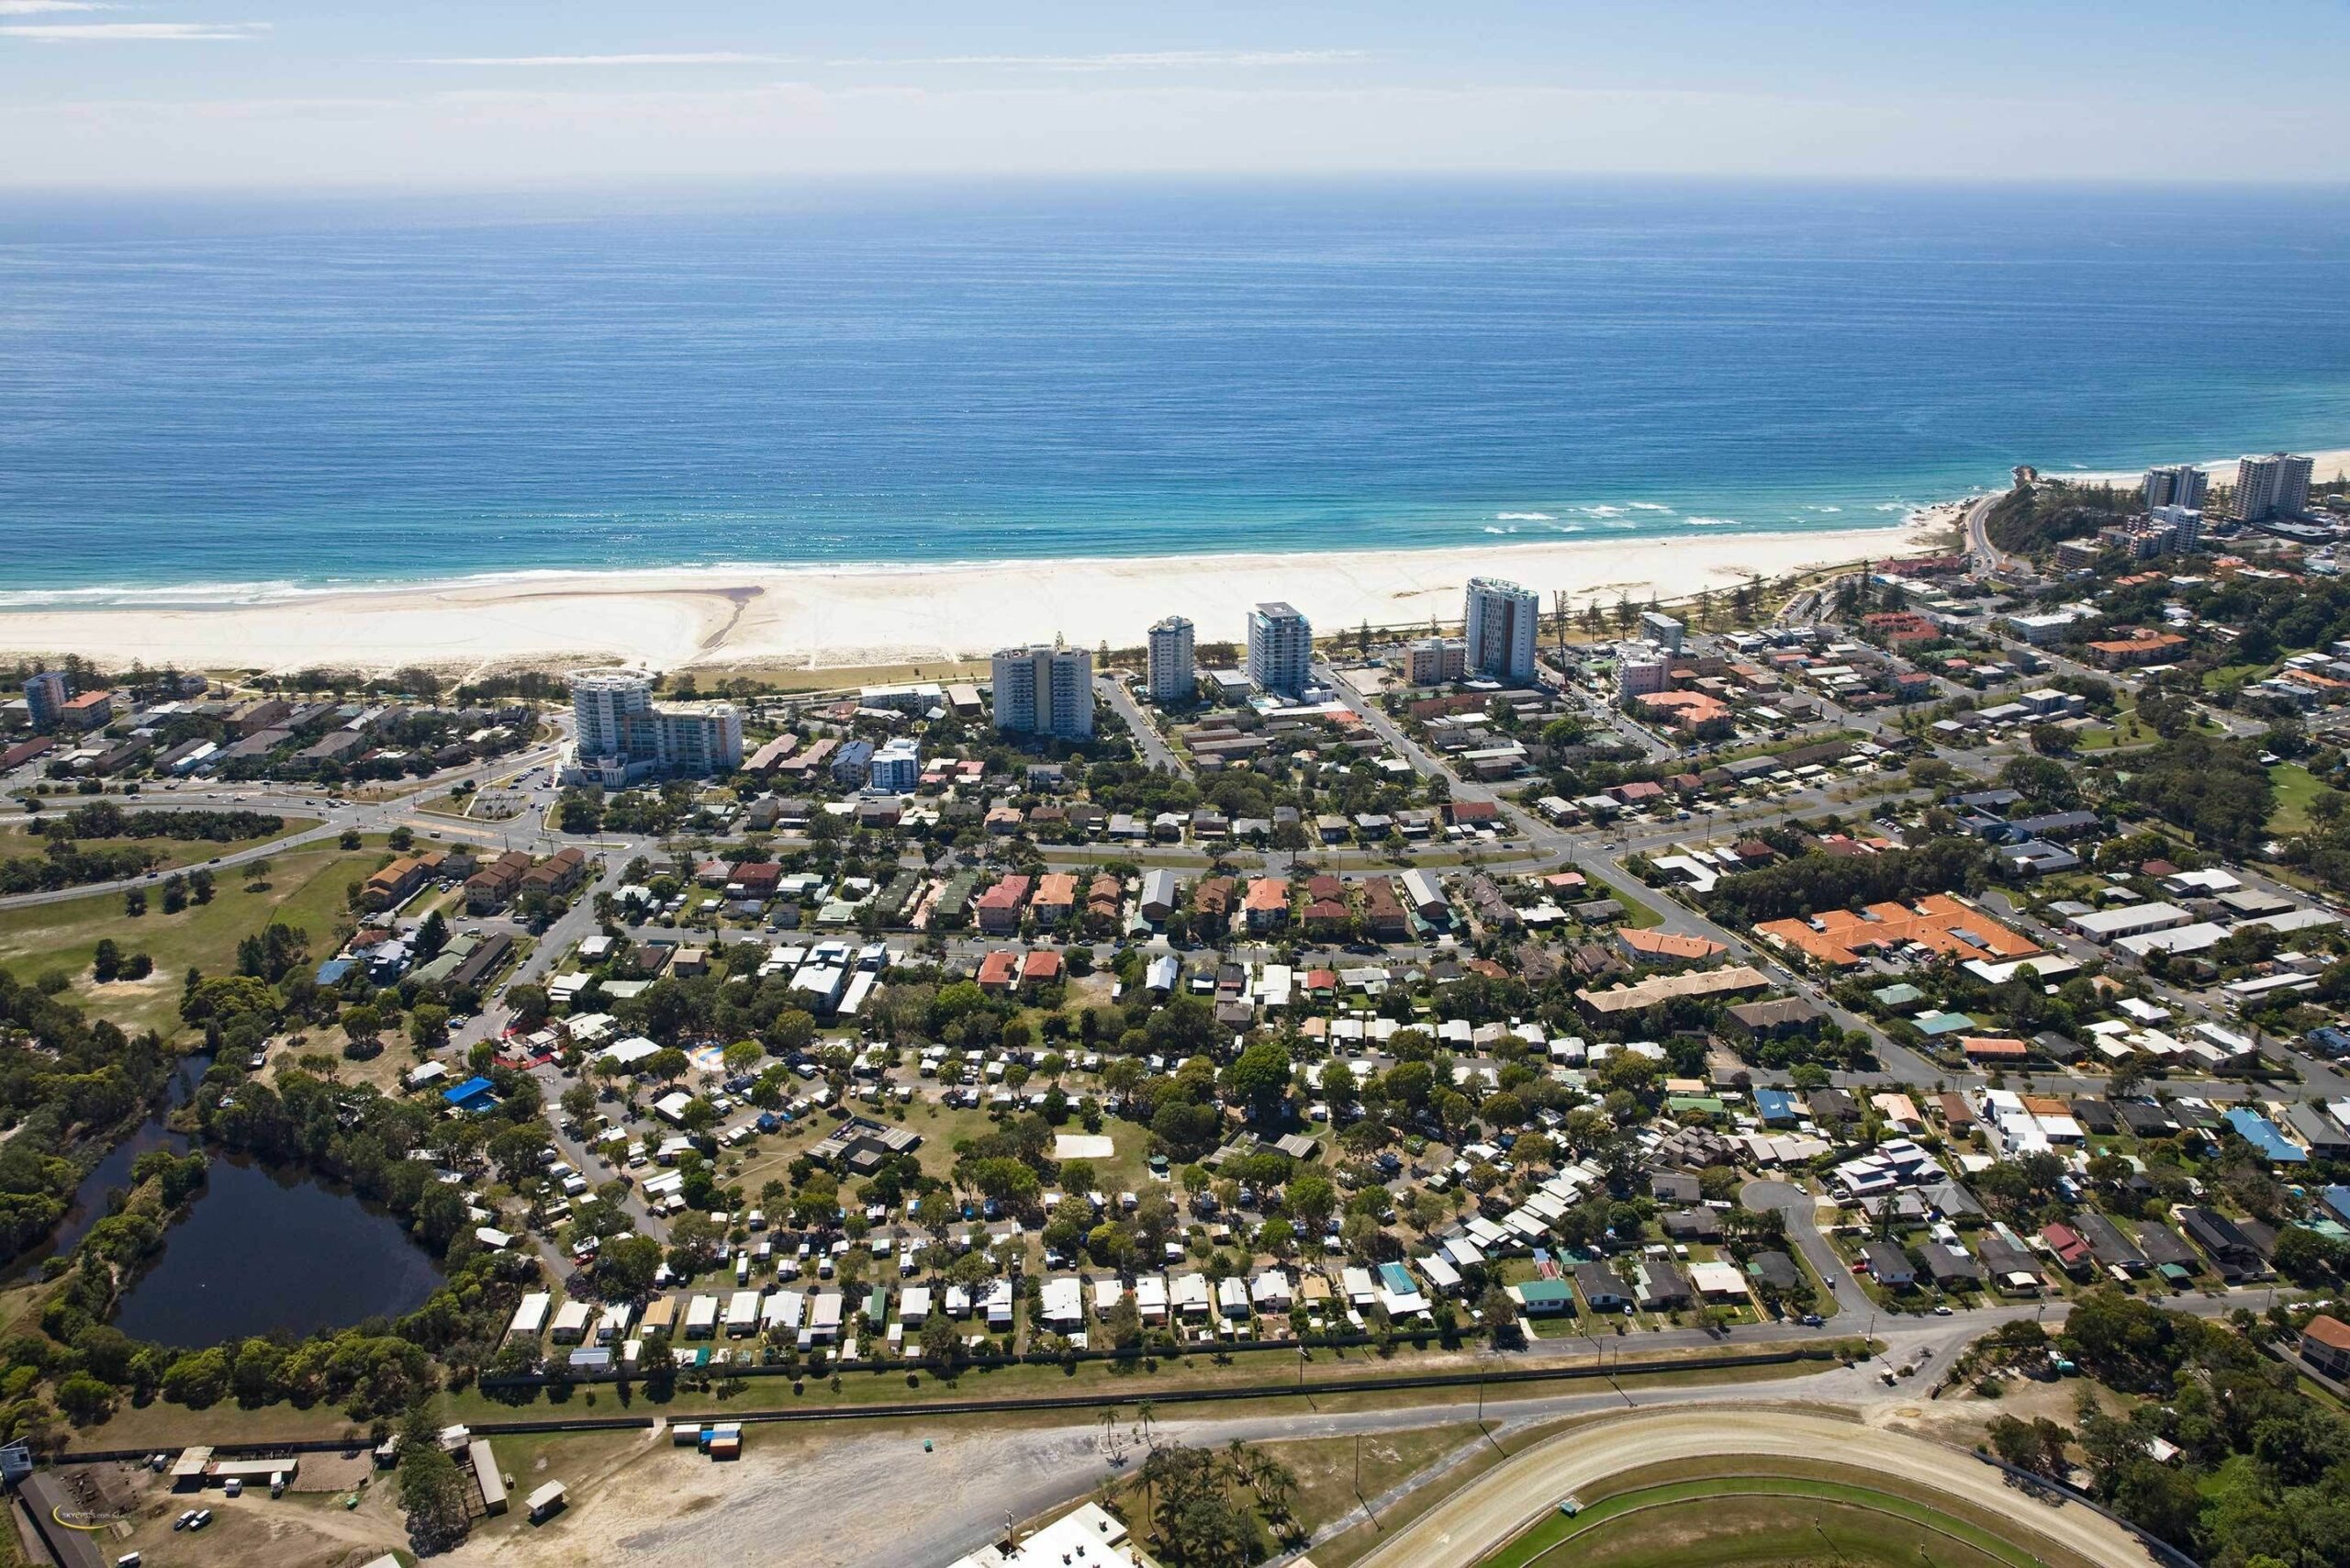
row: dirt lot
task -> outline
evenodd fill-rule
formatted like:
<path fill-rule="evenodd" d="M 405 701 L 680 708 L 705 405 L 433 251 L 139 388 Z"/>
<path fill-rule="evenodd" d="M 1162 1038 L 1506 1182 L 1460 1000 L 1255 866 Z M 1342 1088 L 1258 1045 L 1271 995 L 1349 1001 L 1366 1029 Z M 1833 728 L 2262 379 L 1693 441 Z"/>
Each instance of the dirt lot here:
<path fill-rule="evenodd" d="M 133 1512 L 100 1546 L 109 1558 L 136 1549 L 151 1568 L 214 1568 L 231 1562 L 242 1568 L 352 1568 L 405 1543 L 404 1529 L 388 1484 L 367 1480 L 373 1471 L 364 1459 L 340 1462 L 330 1455 L 319 1457 L 315 1477 L 308 1458 L 304 1461 L 303 1486 L 274 1500 L 263 1486 L 231 1499 L 216 1486 L 200 1495 L 172 1492 L 162 1477 L 110 1465 L 108 1481 L 129 1492 Z M 201 1532 L 173 1531 L 171 1522 L 188 1508 L 212 1508 L 214 1521 Z M 352 1480 L 365 1481 L 358 1508 L 346 1511 L 341 1502 Z M 344 1481 L 342 1489 L 309 1490 L 309 1484 Z"/>

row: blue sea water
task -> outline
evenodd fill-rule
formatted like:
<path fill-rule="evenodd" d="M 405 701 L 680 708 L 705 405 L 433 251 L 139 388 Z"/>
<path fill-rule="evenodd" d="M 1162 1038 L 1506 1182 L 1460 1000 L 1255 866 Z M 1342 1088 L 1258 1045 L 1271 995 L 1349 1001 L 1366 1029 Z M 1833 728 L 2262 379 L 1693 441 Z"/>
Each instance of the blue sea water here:
<path fill-rule="evenodd" d="M 2350 446 L 2350 192 L 1369 181 L 1309 185 L 916 185 L 514 200 L 12 200 L 0 206 L 0 603 L 249 596 L 319 586 L 553 569 L 1353 549 L 1894 522 L 1912 506 L 2004 482 L 2010 464 L 2097 469 L 2284 446 Z"/>

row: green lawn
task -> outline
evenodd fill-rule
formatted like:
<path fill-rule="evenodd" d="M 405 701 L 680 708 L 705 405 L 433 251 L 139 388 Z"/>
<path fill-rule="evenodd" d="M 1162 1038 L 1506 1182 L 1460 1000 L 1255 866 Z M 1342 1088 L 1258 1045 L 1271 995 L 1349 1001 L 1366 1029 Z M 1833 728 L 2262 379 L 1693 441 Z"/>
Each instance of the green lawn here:
<path fill-rule="evenodd" d="M 177 1027 L 176 1011 L 184 973 L 192 965 L 211 975 L 233 969 L 238 941 L 275 919 L 308 932 L 313 956 L 323 958 L 331 952 L 337 921 L 344 917 L 346 884 L 370 874 L 389 854 L 379 836 L 358 851 L 341 851 L 331 843 L 311 843 L 270 858 L 267 880 L 256 892 L 247 890 L 255 864 L 222 868 L 214 900 L 169 915 L 161 912 L 160 896 L 151 891 L 147 914 L 129 916 L 121 892 L 111 892 L 0 911 L 0 964 L 24 980 L 55 969 L 74 977 L 73 993 L 92 1014 L 132 1029 Z M 109 936 L 127 953 L 145 952 L 154 959 L 155 971 L 147 980 L 97 985 L 88 976 L 95 944 Z"/>
<path fill-rule="evenodd" d="M 278 833 L 224 841 L 115 837 L 74 839 L 81 848 L 94 852 L 144 847 L 159 855 L 157 869 L 173 869 L 199 864 L 214 857 L 247 848 L 316 826 L 316 818 L 285 817 Z M 45 855 L 49 836 L 28 823 L 0 825 L 0 859 Z"/>
<path fill-rule="evenodd" d="M 639 1383 L 623 1400 L 617 1385 L 579 1385 L 560 1402 L 540 1397 L 519 1406 L 490 1399 L 476 1386 L 442 1397 L 447 1420 L 470 1424 L 620 1417 L 688 1418 L 733 1411 L 786 1408 L 844 1410 L 908 1400 L 1004 1400 L 1069 1394 L 1119 1399 L 1122 1420 L 1133 1421 L 1133 1403 L 1199 1387 L 1245 1387 L 1253 1395 L 1215 1405 L 1214 1414 L 1233 1417 L 1304 1410 L 1293 1391 L 1296 1362 L 1284 1353 L 1267 1351 L 1237 1356 L 1224 1366 L 1206 1354 L 1116 1369 L 1101 1362 L 1081 1363 L 1073 1374 L 1054 1364 L 968 1370 L 946 1382 L 923 1372 L 910 1388 L 905 1369 L 843 1372 L 838 1394 L 824 1377 L 810 1376 L 797 1394 L 789 1377 L 756 1377 L 730 1397 L 681 1385 L 665 1401 L 653 1401 Z M 200 1411 L 158 1400 L 145 1406 L 120 1406 L 103 1425 L 72 1429 L 68 1443 L 74 1448 L 176 1448 L 192 1442 L 239 1443 L 346 1437 L 360 1431 L 339 1408 L 321 1405 L 304 1410 L 281 1403 L 249 1410 L 228 1400 Z M 1416 1352 L 1405 1348 L 1384 1359 L 1368 1348 L 1344 1352 L 1317 1350 L 1306 1375 L 1322 1381 L 1468 1370 L 1476 1364 L 1472 1353 Z M 1721 1368 L 1695 1353 L 1686 1370 L 1623 1377 L 1621 1386 L 1633 1389 L 1774 1381 L 1817 1373 L 1823 1362 Z M 1313 1395 L 1312 1410 L 1322 1413 L 1394 1408 L 1421 1401 L 1457 1399 L 1462 1391 L 1448 1387 L 1417 1394 L 1389 1390 L 1334 1391 Z M 1039 1409 L 931 1417 L 930 1422 L 1046 1427 L 1099 1420 L 1066 1410 Z M 1539 1398 L 1585 1384 L 1546 1381 L 1493 1390 L 1489 1398 L 1497 1410 L 1513 1400 Z M 496 1439 L 504 1465 L 509 1444 L 524 1458 L 545 1438 L 533 1434 Z M 1400 1450 L 1382 1487 L 1409 1473 L 1408 1456 Z M 1192 1406 L 1167 1405 L 1161 1417 L 1194 1412 Z M 1366 1492 L 1374 1462 L 1366 1439 Z M 856 1422 L 825 1431 L 867 1430 Z"/>
<path fill-rule="evenodd" d="M 2028 1568 L 2065 1559 L 2042 1555 L 2055 1549 L 2037 1541 L 2029 1549 L 2010 1540 L 1995 1521 L 1953 1511 L 1917 1497 L 1852 1482 L 1777 1473 L 1774 1463 L 1769 1473 L 1729 1473 L 1628 1487 L 1592 1499 L 1573 1519 L 1555 1512 L 1483 1562 L 1486 1568 L 1712 1568 L 1718 1564 L 1785 1565 L 1835 1562 L 1855 1568 L 1891 1568 L 1927 1561 L 1944 1568 Z M 1727 1455 L 1719 1463 L 1761 1471 L 1760 1463 Z"/>
<path fill-rule="evenodd" d="M 2270 666 L 2261 663 L 2232 663 L 2214 667 L 2205 672 L 2203 678 L 2204 690 L 2213 692 L 2240 687 L 2264 677 Z"/>
<path fill-rule="evenodd" d="M 2267 826 L 2271 834 L 2285 834 L 2303 831 L 2310 823 L 2309 809 L 2312 801 L 2327 791 L 2327 788 L 2300 763 L 2284 763 L 2266 769 L 2275 791 L 2275 801 Z"/>

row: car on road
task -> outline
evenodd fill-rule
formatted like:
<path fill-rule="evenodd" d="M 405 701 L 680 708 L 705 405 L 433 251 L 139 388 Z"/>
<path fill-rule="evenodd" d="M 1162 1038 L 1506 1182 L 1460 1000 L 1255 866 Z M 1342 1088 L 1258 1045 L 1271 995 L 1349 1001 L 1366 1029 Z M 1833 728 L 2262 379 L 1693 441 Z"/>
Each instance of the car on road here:
<path fill-rule="evenodd" d="M 1804 1315 L 1799 1320 L 1801 1325 L 1807 1327 L 1818 1327 L 1824 1326 L 1824 1317 L 1818 1313 Z"/>

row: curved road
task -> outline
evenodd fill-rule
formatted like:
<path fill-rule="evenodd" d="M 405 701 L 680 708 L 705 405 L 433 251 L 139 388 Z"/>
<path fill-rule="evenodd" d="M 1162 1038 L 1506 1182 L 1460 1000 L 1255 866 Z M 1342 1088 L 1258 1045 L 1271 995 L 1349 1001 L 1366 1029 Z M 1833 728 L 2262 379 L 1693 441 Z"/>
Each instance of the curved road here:
<path fill-rule="evenodd" d="M 438 834 L 464 824 L 414 815 L 424 802 L 451 794 L 461 783 L 505 777 L 557 760 L 563 753 L 560 745 L 542 745 L 436 778 L 415 792 L 378 802 L 329 798 L 322 820 L 311 826 L 244 849 L 225 853 L 201 864 L 209 867 L 228 867 L 274 857 L 307 844 L 338 837 L 348 829 L 379 833 L 405 823 L 422 834 Z M 241 809 L 296 816 L 319 814 L 320 807 L 308 803 L 323 794 L 321 786 L 263 786 L 247 795 L 235 798 L 150 795 L 54 798 L 54 803 L 65 810 L 103 799 L 131 812 Z M 0 910 L 56 903 L 159 884 L 171 872 L 158 871 L 135 877 L 0 897 Z M 529 830 L 533 840 L 554 836 Z"/>
<path fill-rule="evenodd" d="M 1460 1568 L 1478 1562 L 1551 1510 L 1561 1498 L 1633 1469 L 1728 1454 L 1822 1461 L 1887 1477 L 1907 1492 L 1935 1491 L 2009 1518 L 2091 1562 L 2130 1568 L 2154 1562 L 2131 1533 L 2083 1506 L 2032 1503 L 1998 1470 L 1946 1447 L 1880 1428 L 1782 1410 L 1717 1408 L 1631 1413 L 1561 1435 L 1522 1451 L 1444 1501 L 1360 1560 L 1361 1568 Z"/>
<path fill-rule="evenodd" d="M 1967 554 L 1976 561 L 1979 569 L 1986 571 L 1997 570 L 2010 564 L 2015 557 L 1995 546 L 1988 538 L 1986 523 L 1989 511 L 2008 492 L 1984 497 L 1970 505 L 1964 518 Z"/>

